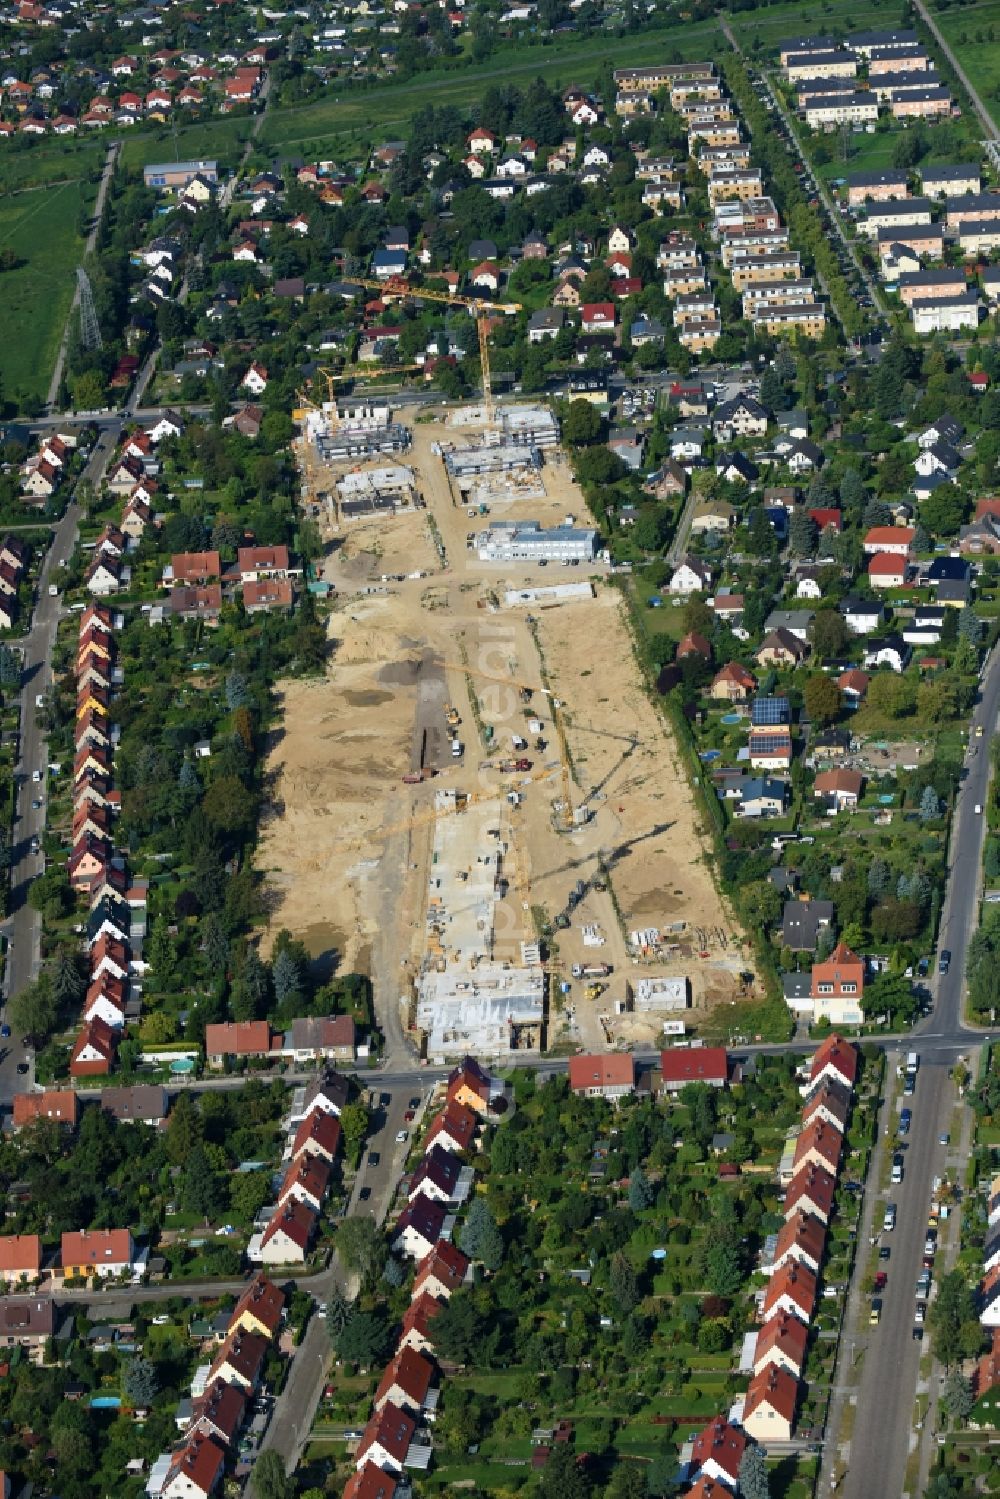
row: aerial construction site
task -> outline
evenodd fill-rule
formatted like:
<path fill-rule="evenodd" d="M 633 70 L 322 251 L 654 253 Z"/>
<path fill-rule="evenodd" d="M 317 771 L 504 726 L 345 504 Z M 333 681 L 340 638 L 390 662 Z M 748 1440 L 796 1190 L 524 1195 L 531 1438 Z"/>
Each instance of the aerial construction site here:
<path fill-rule="evenodd" d="M 434 1060 L 471 1052 L 500 1061 L 524 1050 L 656 1045 L 667 1030 L 696 1030 L 712 1007 L 740 999 L 748 954 L 715 885 L 693 795 L 664 717 L 646 691 L 633 652 L 619 587 L 561 449 L 556 418 L 542 406 L 437 408 L 371 396 L 330 399 L 299 411 L 303 503 L 320 522 L 327 545 L 321 583 L 328 590 L 331 655 L 325 679 L 285 685 L 283 733 L 273 753 L 274 813 L 265 824 L 261 861 L 275 904 L 274 929 L 290 927 L 318 961 L 372 976 L 378 1016 L 390 1051 L 406 1040 Z"/>

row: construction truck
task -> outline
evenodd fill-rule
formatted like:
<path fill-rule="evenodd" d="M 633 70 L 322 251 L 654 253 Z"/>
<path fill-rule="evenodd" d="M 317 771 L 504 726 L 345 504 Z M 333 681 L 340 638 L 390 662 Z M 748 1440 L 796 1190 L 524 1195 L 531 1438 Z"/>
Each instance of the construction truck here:
<path fill-rule="evenodd" d="M 608 977 L 614 971 L 611 964 L 573 964 L 571 968 L 572 977 L 579 979 L 595 979 Z"/>

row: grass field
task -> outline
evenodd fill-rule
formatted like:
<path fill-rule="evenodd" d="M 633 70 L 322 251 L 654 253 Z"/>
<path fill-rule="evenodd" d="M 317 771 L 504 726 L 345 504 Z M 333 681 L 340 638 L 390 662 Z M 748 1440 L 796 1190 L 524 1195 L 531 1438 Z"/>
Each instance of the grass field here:
<path fill-rule="evenodd" d="M 963 4 L 960 8 L 943 10 L 931 7 L 936 22 L 995 123 L 1000 124 L 1000 0 L 977 0 L 977 3 Z"/>
<path fill-rule="evenodd" d="M 900 133 L 899 128 L 885 133 L 867 134 L 851 134 L 848 141 L 848 157 L 844 159 L 839 135 L 829 136 L 830 147 L 835 159 L 819 168 L 820 175 L 827 180 L 839 178 L 851 173 L 876 170 L 892 166 L 893 155 Z M 938 163 L 980 161 L 981 151 L 973 121 L 944 121 L 926 130 L 929 152 L 922 159 L 922 164 L 931 165 Z"/>
<path fill-rule="evenodd" d="M 82 202 L 91 203 L 96 189 L 96 171 L 90 177 L 46 190 L 28 191 L 0 198 L 0 249 L 11 249 L 24 263 L 1 277 L 0 287 L 3 309 L 3 337 L 0 341 L 0 374 L 7 399 L 20 389 L 44 399 L 64 324 L 73 296 L 75 268 L 83 245 L 76 232 Z"/>
<path fill-rule="evenodd" d="M 573 39 L 553 45 L 518 46 L 506 62 L 495 58 L 482 66 L 422 74 L 407 83 L 378 85 L 367 89 L 353 88 L 317 103 L 269 115 L 261 133 L 261 145 L 299 152 L 307 145 L 358 134 L 370 139 L 375 129 L 380 136 L 400 128 L 414 111 L 427 103 L 445 102 L 462 107 L 476 101 L 486 84 L 524 83 L 540 75 L 551 84 L 588 83 L 594 70 L 612 53 L 615 67 L 648 62 L 665 53 L 678 53 L 687 58 L 716 56 L 725 43 L 715 20 L 708 20 L 673 30 L 614 39 L 607 37 Z"/>
<path fill-rule="evenodd" d="M 779 41 L 790 36 L 809 34 L 836 35 L 856 30 L 893 26 L 899 24 L 899 5 L 890 0 L 821 0 L 804 5 L 800 2 L 776 4 L 734 14 L 729 18 L 731 27 L 743 46 L 755 51 L 758 42 L 765 53 L 774 51 Z"/>

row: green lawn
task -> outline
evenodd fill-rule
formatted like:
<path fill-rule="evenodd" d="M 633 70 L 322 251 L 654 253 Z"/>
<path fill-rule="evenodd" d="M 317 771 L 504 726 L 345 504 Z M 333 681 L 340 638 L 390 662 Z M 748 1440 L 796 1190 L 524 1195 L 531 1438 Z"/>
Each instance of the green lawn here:
<path fill-rule="evenodd" d="M 830 136 L 826 142 L 833 154 L 833 160 L 819 167 L 820 174 L 827 180 L 843 177 L 851 173 L 876 170 L 892 166 L 894 152 L 901 130 L 896 129 L 886 132 L 852 134 L 848 137 L 846 161 L 839 136 Z M 926 129 L 928 152 L 922 159 L 923 164 L 980 161 L 981 153 L 973 120 L 947 121 Z"/>
<path fill-rule="evenodd" d="M 688 58 L 717 56 L 724 40 L 714 19 L 670 30 L 614 39 L 602 36 L 529 46 L 519 44 L 506 59 L 494 58 L 482 66 L 423 73 L 407 83 L 382 84 L 369 88 L 354 87 L 310 105 L 269 113 L 261 132 L 261 145 L 304 150 L 308 143 L 355 135 L 372 138 L 372 131 L 383 137 L 392 125 L 398 132 L 415 110 L 428 103 L 446 102 L 459 107 L 475 102 L 488 84 L 524 83 L 539 75 L 552 84 L 587 83 L 589 74 L 612 52 L 617 67 L 649 62 L 664 53 L 680 54 Z"/>
<path fill-rule="evenodd" d="M 10 400 L 19 390 L 44 399 L 65 321 L 73 298 L 75 268 L 83 245 L 76 232 L 81 202 L 91 203 L 95 179 L 89 178 L 46 190 L 28 191 L 0 198 L 0 249 L 12 249 L 23 263 L 2 277 L 3 337 L 0 347 L 0 376 L 5 396 Z"/>
<path fill-rule="evenodd" d="M 930 6 L 936 22 L 995 122 L 1000 122 L 1000 46 L 996 43 L 1000 35 L 1000 0 L 979 0 L 979 3 L 964 4 L 954 10 L 941 10 L 935 5 Z"/>
<path fill-rule="evenodd" d="M 758 51 L 757 42 L 764 52 L 773 51 L 779 42 L 786 37 L 806 34 L 842 35 L 855 30 L 898 25 L 900 8 L 889 0 L 819 0 L 814 4 L 791 3 L 775 4 L 731 15 L 730 24 L 741 43 L 753 53 Z"/>

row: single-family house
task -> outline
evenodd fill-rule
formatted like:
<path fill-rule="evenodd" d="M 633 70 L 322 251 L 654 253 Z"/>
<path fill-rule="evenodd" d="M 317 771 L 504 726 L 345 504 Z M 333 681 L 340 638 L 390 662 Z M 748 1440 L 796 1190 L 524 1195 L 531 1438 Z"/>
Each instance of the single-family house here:
<path fill-rule="evenodd" d="M 631 1054 L 613 1053 L 574 1056 L 569 1059 L 568 1078 L 571 1091 L 585 1097 L 601 1097 L 609 1101 L 618 1100 L 633 1093 L 635 1086 L 634 1060 Z"/>
<path fill-rule="evenodd" d="M 424 1293 L 439 1301 L 450 1299 L 451 1294 L 463 1284 L 469 1270 L 470 1259 L 451 1242 L 441 1239 L 434 1244 L 418 1266 L 411 1295 L 415 1299 Z"/>
<path fill-rule="evenodd" d="M 814 964 L 812 970 L 812 990 L 815 1020 L 825 1019 L 834 1025 L 861 1024 L 863 1017 L 861 1002 L 864 990 L 865 974 L 865 961 L 840 941 L 825 961 Z"/>
<path fill-rule="evenodd" d="M 305 1262 L 318 1221 L 318 1214 L 307 1202 L 293 1196 L 286 1196 L 283 1205 L 279 1206 L 262 1234 L 259 1253 L 261 1262 L 265 1264 L 280 1265 Z"/>
<path fill-rule="evenodd" d="M 701 1082 L 714 1087 L 726 1087 L 728 1080 L 728 1060 L 725 1047 L 697 1047 L 689 1049 L 672 1048 L 661 1051 L 660 1058 L 661 1090 L 668 1093 L 677 1093 L 690 1082 Z"/>
<path fill-rule="evenodd" d="M 751 1381 L 743 1404 L 742 1425 L 749 1435 L 763 1444 L 791 1440 L 799 1391 L 799 1382 L 788 1370 L 770 1362 Z"/>
<path fill-rule="evenodd" d="M 434 1364 L 425 1355 L 410 1348 L 403 1348 L 398 1351 L 386 1368 L 374 1395 L 374 1410 L 379 1411 L 388 1403 L 418 1417 L 425 1405 L 435 1374 Z"/>
<path fill-rule="evenodd" d="M 63 1277 L 76 1278 L 92 1276 L 104 1278 L 131 1273 L 135 1260 L 134 1242 L 129 1229 L 91 1230 L 64 1232 L 61 1239 L 61 1266 Z"/>
<path fill-rule="evenodd" d="M 397 1221 L 393 1232 L 392 1251 L 417 1260 L 425 1260 L 439 1240 L 448 1210 L 445 1205 L 432 1199 L 423 1192 L 406 1205 Z"/>
<path fill-rule="evenodd" d="M 838 768 L 821 772 L 816 777 L 814 784 L 814 796 L 824 802 L 828 812 L 834 813 L 846 810 L 853 810 L 858 806 L 863 790 L 864 780 L 861 773 L 853 770 Z"/>

